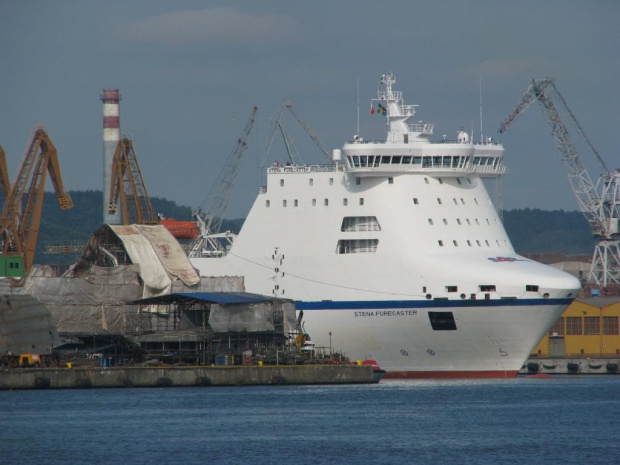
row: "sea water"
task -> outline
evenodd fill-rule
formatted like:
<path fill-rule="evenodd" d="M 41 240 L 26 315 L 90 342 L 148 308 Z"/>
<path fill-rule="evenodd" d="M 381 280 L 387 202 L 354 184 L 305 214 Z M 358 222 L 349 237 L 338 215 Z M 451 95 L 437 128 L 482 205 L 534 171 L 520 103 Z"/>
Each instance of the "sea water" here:
<path fill-rule="evenodd" d="M 5 464 L 252 464 L 522 464 L 620 464 L 620 376 L 602 376 L 519 378 L 508 380 L 384 381 L 375 385 L 344 385 L 176 388 L 0 391 L 0 463 Z"/>

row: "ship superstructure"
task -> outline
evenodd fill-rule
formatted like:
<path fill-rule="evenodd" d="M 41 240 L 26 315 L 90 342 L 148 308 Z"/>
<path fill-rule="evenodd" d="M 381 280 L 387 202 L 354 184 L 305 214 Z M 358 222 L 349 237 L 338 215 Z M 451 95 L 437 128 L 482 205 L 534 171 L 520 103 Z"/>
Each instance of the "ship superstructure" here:
<path fill-rule="evenodd" d="M 268 169 L 267 185 L 262 188 L 237 238 L 224 256 L 192 258 L 192 262 L 204 276 L 242 275 L 247 291 L 296 299 L 298 310 L 304 312 L 305 327 L 317 345 L 336 346 L 352 359 L 376 359 L 389 377 L 495 377 L 514 376 L 539 340 L 576 296 L 580 286 L 578 280 L 565 273 L 516 255 L 481 179 L 504 174 L 503 146 L 490 140 L 476 144 L 462 128 L 455 139 L 431 142 L 433 123 L 408 121 L 416 114 L 414 105 L 404 105 L 401 93 L 392 89 L 395 77 L 384 74 L 374 107 L 385 116 L 389 133 L 384 141 L 366 141 L 358 136 L 333 153 L 333 165 L 274 165 Z"/>

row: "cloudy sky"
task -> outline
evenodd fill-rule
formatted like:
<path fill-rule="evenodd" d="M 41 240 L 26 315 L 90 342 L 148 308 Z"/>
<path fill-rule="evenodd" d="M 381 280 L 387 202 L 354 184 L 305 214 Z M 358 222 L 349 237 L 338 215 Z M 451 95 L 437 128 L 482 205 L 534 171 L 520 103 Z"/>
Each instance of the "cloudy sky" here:
<path fill-rule="evenodd" d="M 620 122 L 620 35 L 617 28 L 620 6 L 617 0 L 502 0 L 286 1 L 281 0 L 213 1 L 8 1 L 0 2 L 0 144 L 5 150 L 13 180 L 34 127 L 43 123 L 57 148 L 65 186 L 71 190 L 102 190 L 102 88 L 115 87 L 121 90 L 121 132 L 131 134 L 149 194 L 200 208 L 255 106 L 259 113 L 227 217 L 245 216 L 264 178 L 258 173 L 271 120 L 287 97 L 329 150 L 340 147 L 357 132 L 359 99 L 361 136 L 368 138 L 384 135 L 384 120 L 368 112 L 381 74 L 393 71 L 407 103 L 419 104 L 417 119 L 435 122 L 435 138 L 454 137 L 460 127 L 474 130 L 474 138 L 480 138 L 480 90 L 482 86 L 484 135 L 492 136 L 524 92 L 531 79 L 552 76 L 589 137 L 610 168 L 620 168 L 615 129 Z M 503 179 L 504 208 L 578 209 L 541 110 L 534 105 L 502 136 L 509 172 Z M 305 162 L 322 162 L 321 153 L 290 116 L 284 120 Z M 594 181 L 602 170 L 587 150 L 579 151 Z M 269 157 L 284 160 L 282 142 L 276 141 Z"/>

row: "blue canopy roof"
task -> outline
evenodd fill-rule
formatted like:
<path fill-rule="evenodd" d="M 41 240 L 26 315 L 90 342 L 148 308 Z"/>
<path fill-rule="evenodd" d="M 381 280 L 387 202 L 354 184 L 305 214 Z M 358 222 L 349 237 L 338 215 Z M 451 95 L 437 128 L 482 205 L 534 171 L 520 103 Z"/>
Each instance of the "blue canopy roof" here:
<path fill-rule="evenodd" d="M 273 297 L 250 293 L 240 292 L 197 292 L 195 293 L 176 293 L 136 300 L 128 303 L 137 305 L 144 304 L 166 304 L 188 302 L 195 302 L 199 301 L 209 303 L 213 303 L 225 305 L 230 304 L 247 304 L 267 302 L 275 300 L 281 300 Z"/>

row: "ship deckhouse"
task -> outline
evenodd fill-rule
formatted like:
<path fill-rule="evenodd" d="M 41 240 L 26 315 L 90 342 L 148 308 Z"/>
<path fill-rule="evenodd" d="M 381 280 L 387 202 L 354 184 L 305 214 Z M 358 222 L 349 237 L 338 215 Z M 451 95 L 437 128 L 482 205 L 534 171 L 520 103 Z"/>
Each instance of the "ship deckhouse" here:
<path fill-rule="evenodd" d="M 334 158 L 338 160 L 343 156 L 348 170 L 357 176 L 364 177 L 384 176 L 388 174 L 405 173 L 425 174 L 432 176 L 455 177 L 470 175 L 485 177 L 496 177 L 506 172 L 503 162 L 503 147 L 490 139 L 483 143 L 476 144 L 471 141 L 469 134 L 462 129 L 458 132 L 456 140 L 449 140 L 444 137 L 440 142 L 431 142 L 430 138 L 433 134 L 434 124 L 426 122 L 409 123 L 408 120 L 415 116 L 415 105 L 407 105 L 403 103 L 402 92 L 392 90 L 392 85 L 395 81 L 393 75 L 382 75 L 381 82 L 386 88 L 378 91 L 378 98 L 372 100 L 379 102 L 379 111 L 386 116 L 388 131 L 385 141 L 364 141 L 360 136 L 345 144 L 340 154 L 337 150 Z"/>

